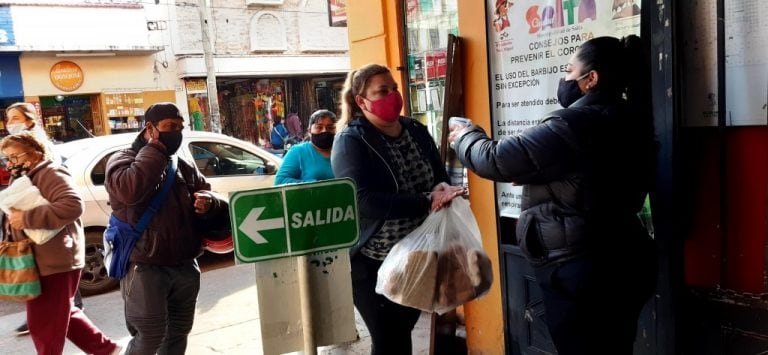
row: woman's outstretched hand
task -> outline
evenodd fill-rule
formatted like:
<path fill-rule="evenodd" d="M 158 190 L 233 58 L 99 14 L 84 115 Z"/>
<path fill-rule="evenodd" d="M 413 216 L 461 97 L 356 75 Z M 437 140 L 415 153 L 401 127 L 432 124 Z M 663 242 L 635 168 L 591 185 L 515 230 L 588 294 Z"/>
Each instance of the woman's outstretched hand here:
<path fill-rule="evenodd" d="M 449 185 L 443 182 L 439 184 L 435 187 L 430 195 L 431 199 L 431 209 L 436 212 L 444 207 L 450 206 L 450 202 L 455 198 L 459 196 L 463 195 L 464 191 L 463 187 Z"/>

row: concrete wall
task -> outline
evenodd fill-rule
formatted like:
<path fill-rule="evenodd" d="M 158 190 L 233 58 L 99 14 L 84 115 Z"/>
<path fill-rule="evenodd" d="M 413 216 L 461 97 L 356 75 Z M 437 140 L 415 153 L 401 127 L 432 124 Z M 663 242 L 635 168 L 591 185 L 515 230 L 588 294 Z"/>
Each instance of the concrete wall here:
<path fill-rule="evenodd" d="M 324 52 L 337 54 L 348 50 L 347 27 L 330 27 L 328 21 L 327 0 L 285 0 L 282 5 L 254 5 L 246 6 L 244 0 L 214 0 L 210 8 L 214 38 L 214 51 L 217 56 L 228 56 L 255 54 L 293 55 L 311 52 Z M 197 6 L 178 6 L 176 10 L 176 23 L 178 27 L 178 43 L 177 54 L 201 54 L 202 50 L 199 12 Z M 263 38 L 264 49 L 253 48 L 252 42 L 255 37 Z"/>

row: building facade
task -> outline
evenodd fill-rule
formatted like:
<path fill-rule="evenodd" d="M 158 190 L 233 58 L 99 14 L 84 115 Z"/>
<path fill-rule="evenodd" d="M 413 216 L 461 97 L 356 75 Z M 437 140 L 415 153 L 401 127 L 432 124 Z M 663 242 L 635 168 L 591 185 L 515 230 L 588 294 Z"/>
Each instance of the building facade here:
<path fill-rule="evenodd" d="M 148 21 L 167 23 L 167 4 L 146 6 L 139 0 L 111 1 L 60 1 L 41 2 L 17 1 L 0 3 L 0 16 L 6 37 L 0 46 L 4 63 L 12 63 L 7 72 L 18 79 L 22 90 L 16 90 L 16 82 L 3 80 L 3 91 L 1 101 L 3 107 L 17 101 L 31 102 L 39 109 L 41 123 L 52 138 L 61 139 L 135 131 L 143 127 L 143 112 L 149 104 L 160 101 L 176 101 L 176 87 L 178 80 L 175 73 L 174 58 L 167 56 L 165 43 L 170 41 L 168 34 L 153 30 Z"/>
<path fill-rule="evenodd" d="M 339 93 L 349 67 L 347 30 L 343 15 L 331 16 L 332 10 L 327 0 L 214 0 L 209 3 L 208 11 L 221 121 L 222 132 L 264 146 L 269 146 L 269 134 L 273 121 L 283 119 L 292 109 L 298 113 L 306 128 L 307 117 L 318 108 L 337 110 Z M 184 81 L 187 105 L 198 129 L 210 130 L 210 116 L 207 109 L 206 68 L 202 44 L 201 9 L 195 4 L 179 4 L 175 9 L 177 29 L 175 39 L 178 77 Z"/>
<path fill-rule="evenodd" d="M 344 77 L 349 68 L 347 28 L 344 1 L 304 0 L 217 0 L 202 2 L 119 0 L 59 0 L 45 1 L 22 0 L 0 2 L 0 81 L 4 90 L 0 93 L 0 107 L 19 101 L 29 101 L 39 107 L 43 123 L 51 136 L 74 134 L 78 137 L 135 131 L 143 126 L 143 112 L 150 104 L 160 101 L 177 102 L 194 130 L 211 130 L 206 64 L 204 55 L 201 16 L 206 15 L 208 21 L 222 133 L 269 146 L 269 132 L 275 119 L 283 119 L 294 109 L 304 124 L 311 113 L 320 108 L 336 111 Z"/>

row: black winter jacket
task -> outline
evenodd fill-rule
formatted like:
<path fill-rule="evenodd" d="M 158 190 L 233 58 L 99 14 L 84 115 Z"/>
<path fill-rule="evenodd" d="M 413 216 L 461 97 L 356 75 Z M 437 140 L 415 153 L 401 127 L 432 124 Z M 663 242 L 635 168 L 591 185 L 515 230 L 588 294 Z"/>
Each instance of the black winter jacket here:
<path fill-rule="evenodd" d="M 587 252 L 638 242 L 648 238 L 637 217 L 649 188 L 653 173 L 654 143 L 652 121 L 640 110 L 632 109 L 623 99 L 590 93 L 567 108 L 550 113 L 536 126 L 530 128 L 515 136 L 505 138 L 497 142 L 490 139 L 481 128 L 472 125 L 455 142 L 457 154 L 462 163 L 480 176 L 497 181 L 523 185 L 522 211 L 516 229 L 518 243 L 532 264 L 541 265 L 574 257 Z"/>
<path fill-rule="evenodd" d="M 356 254 L 372 235 L 378 232 L 386 219 L 415 218 L 427 214 L 432 204 L 426 194 L 432 191 L 426 191 L 422 194 L 408 194 L 398 193 L 399 187 L 391 164 L 391 160 L 382 135 L 367 119 L 362 117 L 354 119 L 335 139 L 332 150 L 331 161 L 334 174 L 337 178 L 348 177 L 353 179 L 357 186 L 357 195 L 360 225 L 360 239 L 351 251 L 352 255 Z M 427 155 L 434 171 L 434 185 L 448 181 L 446 170 L 441 163 L 438 151 L 432 138 L 423 124 L 409 118 L 401 117 L 400 122 L 418 144 L 422 152 Z"/>

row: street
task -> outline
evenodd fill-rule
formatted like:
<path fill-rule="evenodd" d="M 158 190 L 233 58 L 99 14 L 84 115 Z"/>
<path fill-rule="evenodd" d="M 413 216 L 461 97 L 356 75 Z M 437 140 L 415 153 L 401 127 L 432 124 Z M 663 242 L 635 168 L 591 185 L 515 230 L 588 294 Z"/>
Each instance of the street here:
<path fill-rule="evenodd" d="M 260 327 L 255 282 L 255 272 L 252 264 L 232 265 L 231 254 L 221 255 L 207 254 L 199 260 L 204 270 L 198 302 L 195 323 L 189 338 L 187 354 L 261 354 Z M 128 340 L 129 336 L 124 324 L 122 302 L 119 292 L 115 291 L 109 293 L 85 298 L 85 312 L 99 328 L 123 346 Z M 22 304 L 4 301 L 0 303 L 0 348 L 3 354 L 34 354 L 34 348 L 30 336 L 15 336 L 14 329 L 24 322 L 25 316 Z M 368 354 L 370 350 L 370 339 L 361 320 L 358 315 L 356 324 L 361 339 L 353 343 L 320 348 L 319 354 Z M 427 354 L 429 345 L 429 314 L 423 314 L 413 333 L 414 347 L 414 354 Z M 82 352 L 68 341 L 63 354 L 82 354 Z"/>

